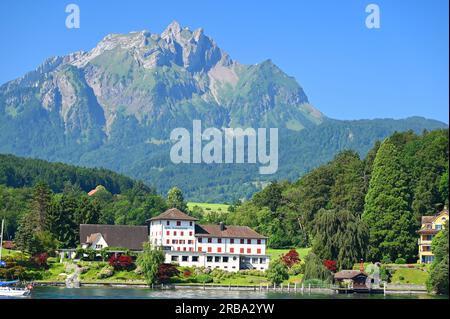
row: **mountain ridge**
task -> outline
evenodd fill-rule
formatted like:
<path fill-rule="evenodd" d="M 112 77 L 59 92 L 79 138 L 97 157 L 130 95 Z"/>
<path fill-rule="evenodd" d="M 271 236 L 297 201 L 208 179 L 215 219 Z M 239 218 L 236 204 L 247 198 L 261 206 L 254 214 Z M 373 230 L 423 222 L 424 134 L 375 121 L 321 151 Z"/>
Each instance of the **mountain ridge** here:
<path fill-rule="evenodd" d="M 228 200 L 242 196 L 247 197 L 269 178 L 296 178 L 308 169 L 330 160 L 335 153 L 345 147 L 352 147 L 362 155 L 375 141 L 391 134 L 396 127 L 400 130 L 416 130 L 446 128 L 446 124 L 419 118 L 405 119 L 392 122 L 388 119 L 357 122 L 332 120 L 310 104 L 308 97 L 295 78 L 286 74 L 269 59 L 253 65 L 244 65 L 233 59 L 199 28 L 195 30 L 181 27 L 179 23 L 173 22 L 160 34 L 145 31 L 107 35 L 90 51 L 80 51 L 63 56 L 48 58 L 35 70 L 0 86 L 0 152 L 94 167 L 101 166 L 159 186 L 163 192 L 172 184 L 185 184 L 182 180 L 198 180 L 194 175 L 209 175 L 214 181 L 197 181 L 202 187 L 188 186 L 187 195 L 197 194 L 192 199 L 206 199 L 200 194 L 213 189 L 223 195 L 213 198 Z M 242 169 L 237 166 L 222 168 L 201 166 L 202 170 L 174 166 L 169 159 L 169 135 L 171 130 L 178 127 L 191 128 L 193 119 L 200 119 L 205 127 L 279 127 L 280 133 L 281 173 L 268 177 L 263 177 L 252 171 L 252 166 Z M 355 129 L 360 136 L 354 136 L 358 143 L 349 142 L 345 125 Z M 232 184 L 248 185 L 247 190 L 240 189 Z M 226 193 L 220 190 L 224 183 L 227 189 Z M 319 159 L 314 153 L 313 149 L 321 154 Z M 302 154 L 303 149 L 308 150 L 308 155 Z M 237 172 L 245 172 L 240 177 Z"/>

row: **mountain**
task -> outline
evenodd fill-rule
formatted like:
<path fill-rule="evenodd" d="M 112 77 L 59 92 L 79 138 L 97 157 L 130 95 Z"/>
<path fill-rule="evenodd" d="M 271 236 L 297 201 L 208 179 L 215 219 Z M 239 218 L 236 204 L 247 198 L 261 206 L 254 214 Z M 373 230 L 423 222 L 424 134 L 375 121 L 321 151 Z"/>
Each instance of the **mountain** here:
<path fill-rule="evenodd" d="M 331 159 L 336 152 L 344 148 L 352 148 L 364 155 L 377 139 L 383 139 L 394 131 L 412 129 L 416 131 L 445 127 L 445 123 L 419 118 L 401 120 L 349 121 L 337 121 L 328 118 L 310 104 L 304 91 L 294 78 L 287 75 L 269 60 L 255 65 L 244 65 L 234 60 L 200 29 L 192 31 L 173 21 L 160 35 L 147 31 L 108 35 L 92 50 L 48 59 L 34 71 L 0 86 L 0 152 L 92 167 L 105 167 L 145 181 L 165 192 L 171 185 L 180 185 L 189 199 L 223 201 L 251 195 L 271 178 L 297 178 L 306 171 Z M 169 136 L 172 129 L 179 127 L 190 129 L 194 119 L 202 120 L 203 127 L 278 127 L 280 131 L 280 170 L 276 175 L 261 176 L 254 165 L 175 165 L 170 162 L 169 153 L 170 145 Z"/>

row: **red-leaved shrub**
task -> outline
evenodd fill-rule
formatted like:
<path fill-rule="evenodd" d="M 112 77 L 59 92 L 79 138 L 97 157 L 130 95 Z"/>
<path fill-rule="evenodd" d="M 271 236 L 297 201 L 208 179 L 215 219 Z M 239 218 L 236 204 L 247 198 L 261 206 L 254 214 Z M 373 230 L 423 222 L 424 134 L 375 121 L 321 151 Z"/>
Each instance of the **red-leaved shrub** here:
<path fill-rule="evenodd" d="M 288 267 L 290 268 L 291 267 L 295 264 L 299 263 L 302 260 L 300 260 L 298 252 L 294 249 L 291 249 L 290 251 L 281 257 L 282 258 L 282 262 Z"/>
<path fill-rule="evenodd" d="M 323 264 L 326 268 L 332 272 L 335 272 L 337 269 L 337 265 L 336 261 L 332 260 L 325 260 L 324 259 Z"/>
<path fill-rule="evenodd" d="M 179 275 L 180 271 L 173 265 L 164 263 L 159 266 L 157 274 L 158 281 L 161 283 L 165 283 L 169 281 L 171 277 L 173 277 Z"/>
<path fill-rule="evenodd" d="M 130 269 L 133 265 L 133 261 L 131 257 L 131 256 L 126 255 L 122 255 L 116 256 L 117 255 L 112 255 L 109 260 L 109 265 L 113 267 L 116 270 L 125 270 Z"/>

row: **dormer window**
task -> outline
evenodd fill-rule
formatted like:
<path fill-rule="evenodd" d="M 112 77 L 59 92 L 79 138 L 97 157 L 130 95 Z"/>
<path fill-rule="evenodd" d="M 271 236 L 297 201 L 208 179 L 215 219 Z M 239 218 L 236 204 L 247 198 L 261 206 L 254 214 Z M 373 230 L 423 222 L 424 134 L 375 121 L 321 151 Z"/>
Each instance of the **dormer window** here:
<path fill-rule="evenodd" d="M 170 221 L 167 221 L 166 224 L 168 226 L 170 226 Z"/>
<path fill-rule="evenodd" d="M 179 226 L 181 226 L 181 221 L 176 221 L 176 225 Z"/>

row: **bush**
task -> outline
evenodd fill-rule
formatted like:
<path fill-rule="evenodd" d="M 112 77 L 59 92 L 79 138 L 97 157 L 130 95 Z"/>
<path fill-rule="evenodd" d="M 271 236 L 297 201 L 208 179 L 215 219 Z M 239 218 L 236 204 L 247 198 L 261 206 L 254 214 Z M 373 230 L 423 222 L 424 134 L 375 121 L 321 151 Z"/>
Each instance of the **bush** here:
<path fill-rule="evenodd" d="M 298 253 L 295 249 L 291 249 L 290 251 L 281 257 L 281 258 L 284 264 L 289 268 L 298 263 L 301 261 Z"/>
<path fill-rule="evenodd" d="M 213 278 L 210 275 L 206 274 L 200 274 L 196 276 L 196 279 L 195 277 L 197 283 L 209 283 L 213 282 Z"/>
<path fill-rule="evenodd" d="M 132 268 L 133 266 L 133 261 L 131 256 L 126 255 L 122 255 L 118 256 L 114 255 L 110 257 L 109 261 L 108 261 L 110 266 L 111 266 L 116 270 L 128 270 Z"/>
<path fill-rule="evenodd" d="M 305 273 L 304 272 L 304 263 L 299 263 L 294 265 L 288 270 L 289 275 L 293 275 L 293 276 L 301 274 Z"/>
<path fill-rule="evenodd" d="M 47 269 L 48 267 L 47 261 L 48 259 L 48 254 L 46 253 L 40 253 L 35 255 L 30 258 L 30 261 L 38 267 L 41 268 Z"/>
<path fill-rule="evenodd" d="M 114 268 L 112 266 L 106 265 L 108 266 L 103 267 L 97 275 L 97 279 L 103 279 L 108 278 L 112 276 L 113 276 L 114 272 Z"/>
<path fill-rule="evenodd" d="M 382 260 L 381 258 L 381 263 L 384 264 L 391 264 L 392 262 L 392 261 L 389 256 L 383 256 Z"/>
<path fill-rule="evenodd" d="M 158 282 L 163 283 L 169 282 L 172 277 L 178 276 L 180 272 L 175 266 L 171 264 L 163 263 L 164 264 L 160 264 L 158 268 L 157 275 Z"/>
<path fill-rule="evenodd" d="M 395 264 L 406 264 L 406 260 L 403 258 L 398 258 L 395 260 Z"/>

